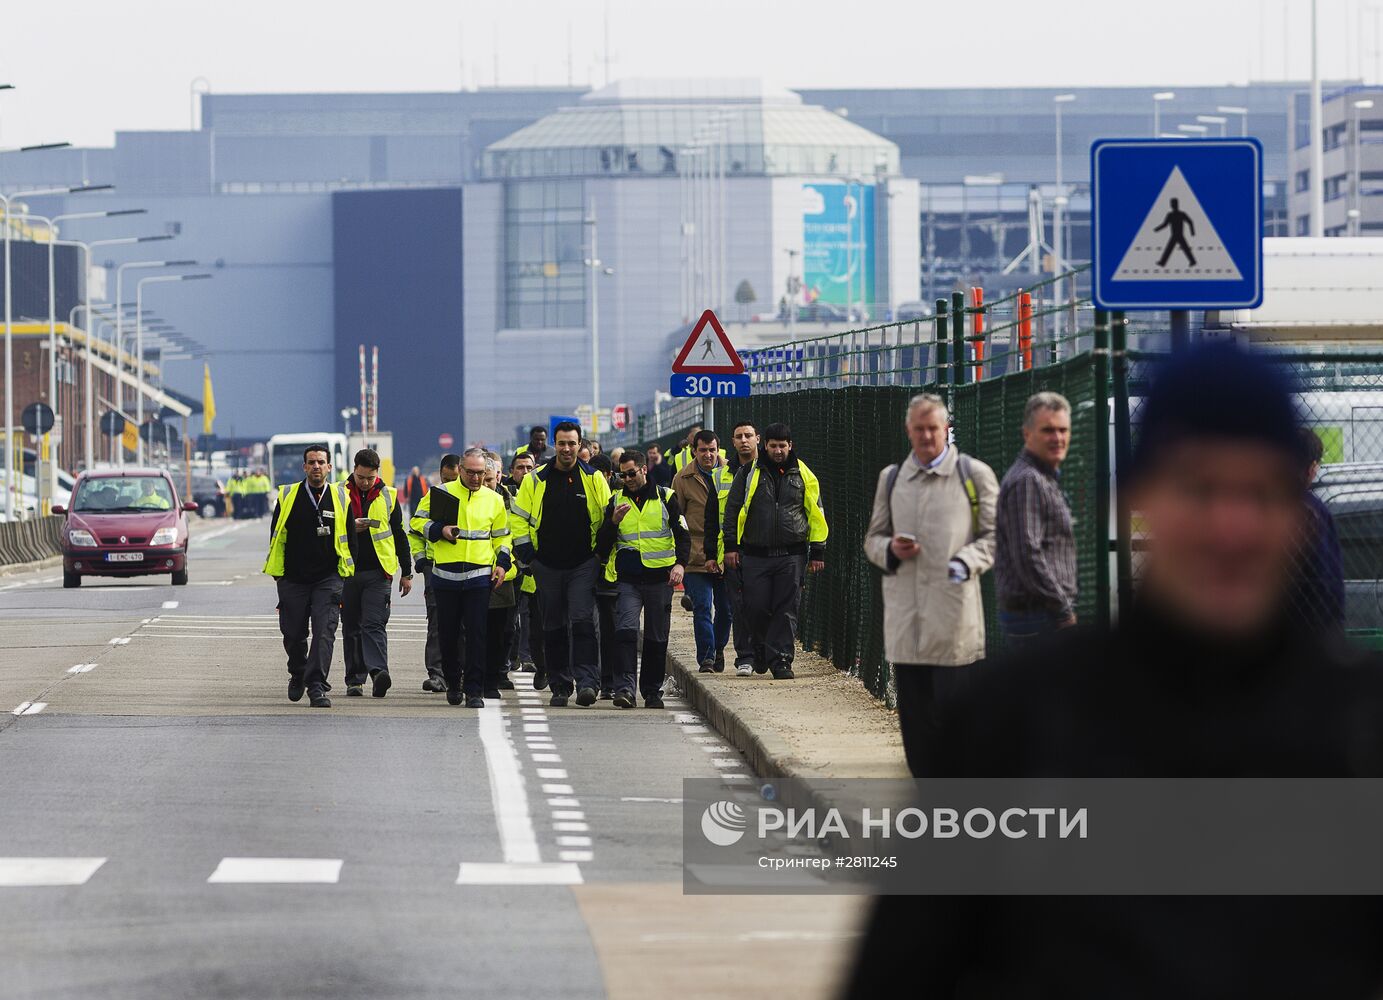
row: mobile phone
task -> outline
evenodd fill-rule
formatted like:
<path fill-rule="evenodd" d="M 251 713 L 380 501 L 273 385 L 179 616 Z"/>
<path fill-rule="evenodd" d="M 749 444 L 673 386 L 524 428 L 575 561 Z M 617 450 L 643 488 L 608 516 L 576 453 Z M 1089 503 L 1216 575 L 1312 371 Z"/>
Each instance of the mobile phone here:
<path fill-rule="evenodd" d="M 916 545 L 918 541 L 915 535 L 908 533 L 899 532 L 896 537 L 904 540 Z"/>
<path fill-rule="evenodd" d="M 367 525 L 372 528 L 376 528 L 380 527 L 381 523 L 378 519 L 369 518 L 371 519 L 367 519 Z"/>

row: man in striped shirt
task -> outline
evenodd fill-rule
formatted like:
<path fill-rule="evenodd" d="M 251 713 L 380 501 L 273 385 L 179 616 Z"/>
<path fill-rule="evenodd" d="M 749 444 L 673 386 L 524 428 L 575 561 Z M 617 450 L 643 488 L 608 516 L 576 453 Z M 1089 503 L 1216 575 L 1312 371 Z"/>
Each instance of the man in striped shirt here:
<path fill-rule="evenodd" d="M 1070 509 L 1060 487 L 1060 468 L 1070 444 L 1071 410 L 1067 399 L 1053 391 L 1034 394 L 1025 405 L 1022 433 L 1025 445 L 1002 480 L 997 506 L 995 575 L 1000 624 L 1008 644 L 1016 644 L 1076 622 L 1077 568 Z"/>

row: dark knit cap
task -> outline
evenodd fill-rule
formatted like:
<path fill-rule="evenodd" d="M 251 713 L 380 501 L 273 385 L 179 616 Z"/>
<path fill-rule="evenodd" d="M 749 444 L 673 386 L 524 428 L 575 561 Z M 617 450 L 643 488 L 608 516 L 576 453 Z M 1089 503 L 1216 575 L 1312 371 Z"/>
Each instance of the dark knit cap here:
<path fill-rule="evenodd" d="M 1191 438 L 1212 438 L 1263 444 L 1280 450 L 1296 464 L 1300 455 L 1298 432 L 1300 421 L 1282 366 L 1228 342 L 1209 342 L 1176 353 L 1154 373 L 1152 385 L 1138 414 L 1137 438 L 1127 479 L 1132 482 L 1154 467 L 1168 447 Z"/>

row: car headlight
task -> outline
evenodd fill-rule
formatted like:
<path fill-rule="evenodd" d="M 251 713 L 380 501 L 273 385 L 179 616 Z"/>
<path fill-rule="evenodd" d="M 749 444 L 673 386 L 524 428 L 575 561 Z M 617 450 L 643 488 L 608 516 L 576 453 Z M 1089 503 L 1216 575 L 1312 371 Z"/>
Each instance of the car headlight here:
<path fill-rule="evenodd" d="M 69 543 L 75 547 L 97 547 L 97 542 L 94 536 L 88 531 L 81 529 L 71 529 L 68 533 Z"/>
<path fill-rule="evenodd" d="M 153 535 L 149 544 L 156 546 L 176 544 L 177 538 L 177 528 L 169 526 L 158 529 Z"/>

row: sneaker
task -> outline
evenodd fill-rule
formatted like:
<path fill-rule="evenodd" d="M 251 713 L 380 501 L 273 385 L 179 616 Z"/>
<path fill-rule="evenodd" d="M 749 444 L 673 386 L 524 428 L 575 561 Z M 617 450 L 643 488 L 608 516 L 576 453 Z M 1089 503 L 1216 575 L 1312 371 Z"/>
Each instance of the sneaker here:
<path fill-rule="evenodd" d="M 540 691 L 548 688 L 548 676 L 546 671 L 535 671 L 533 678 L 533 689 Z"/>
<path fill-rule="evenodd" d="M 714 671 L 715 665 L 714 659 L 706 659 L 699 664 L 699 672 L 704 673 L 709 673 Z"/>
<path fill-rule="evenodd" d="M 299 702 L 305 693 L 305 684 L 302 676 L 290 676 L 288 687 L 288 697 L 291 702 Z"/>
<path fill-rule="evenodd" d="M 736 665 L 736 675 L 739 677 L 750 677 L 753 673 L 753 665 L 745 663 Z"/>
<path fill-rule="evenodd" d="M 314 708 L 331 708 L 332 704 L 329 698 L 322 692 L 315 692 L 310 695 L 310 706 Z"/>
<path fill-rule="evenodd" d="M 796 679 L 791 666 L 786 665 L 773 668 L 772 675 L 775 680 L 787 680 Z"/>
<path fill-rule="evenodd" d="M 422 683 L 422 691 L 439 693 L 446 691 L 445 681 L 441 678 L 430 677 Z"/>
<path fill-rule="evenodd" d="M 448 690 L 447 693 L 447 701 L 449 705 L 457 706 L 462 705 L 463 697 L 461 692 Z"/>
<path fill-rule="evenodd" d="M 621 692 L 614 695 L 612 700 L 614 707 L 621 709 L 631 709 L 635 707 L 636 702 L 633 694 L 628 692 Z"/>
<path fill-rule="evenodd" d="M 681 598 L 681 605 L 684 610 L 691 611 L 694 609 L 694 603 L 690 596 L 684 594 Z"/>
<path fill-rule="evenodd" d="M 507 675 L 502 677 L 501 677 L 497 684 L 498 690 L 514 690 L 515 686 L 512 680 Z"/>
<path fill-rule="evenodd" d="M 484 698 L 494 700 L 501 700 L 501 695 L 499 689 L 486 689 L 483 694 Z M 469 707 L 477 707 L 475 706 L 468 706 Z"/>
<path fill-rule="evenodd" d="M 484 707 L 485 703 L 483 698 L 479 696 L 470 696 L 465 699 L 465 707 L 472 709 L 479 709 Z"/>
<path fill-rule="evenodd" d="M 373 677 L 372 696 L 376 698 L 383 698 L 392 685 L 391 677 L 387 671 L 381 671 Z"/>
<path fill-rule="evenodd" d="M 753 664 L 752 668 L 754 673 L 761 674 L 768 672 L 768 667 L 766 663 L 757 659 Z"/>
<path fill-rule="evenodd" d="M 597 693 L 594 689 L 584 688 L 578 691 L 576 699 L 577 705 L 583 707 L 588 707 L 597 701 Z"/>
<path fill-rule="evenodd" d="M 349 684 L 347 687 L 347 697 L 363 697 L 363 685 L 359 684 Z"/>
<path fill-rule="evenodd" d="M 724 672 L 725 668 L 725 660 L 723 650 L 722 652 L 718 652 L 714 660 L 714 671 L 718 673 Z"/>
<path fill-rule="evenodd" d="M 568 703 L 568 696 L 564 694 L 559 694 L 553 693 L 550 699 L 550 707 L 566 707 Z"/>
<path fill-rule="evenodd" d="M 645 698 L 645 708 L 652 709 L 663 709 L 665 706 L 662 698 L 660 694 L 656 694 Z"/>
<path fill-rule="evenodd" d="M 612 691 L 608 689 L 600 689 L 598 701 L 609 701 L 613 699 L 614 695 Z"/>

